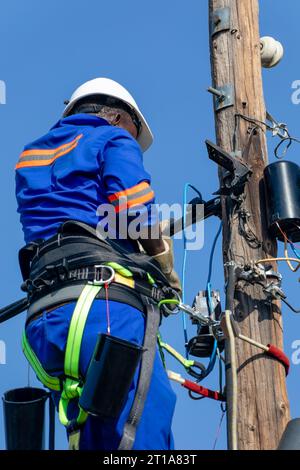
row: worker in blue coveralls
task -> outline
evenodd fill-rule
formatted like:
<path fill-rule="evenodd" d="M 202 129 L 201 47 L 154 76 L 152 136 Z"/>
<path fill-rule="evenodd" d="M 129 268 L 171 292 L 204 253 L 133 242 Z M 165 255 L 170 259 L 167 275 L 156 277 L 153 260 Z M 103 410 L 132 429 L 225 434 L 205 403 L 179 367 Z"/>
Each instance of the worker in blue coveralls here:
<path fill-rule="evenodd" d="M 149 226 L 157 222 L 149 209 L 154 202 L 154 193 L 150 184 L 150 177 L 143 167 L 143 153 L 151 145 L 153 138 L 150 128 L 130 93 L 115 81 L 105 78 L 98 78 L 82 84 L 73 94 L 64 111 L 63 116 L 48 133 L 25 146 L 16 166 L 16 192 L 19 212 L 26 244 L 42 238 L 46 240 L 55 235 L 63 222 L 73 220 L 83 222 L 95 228 L 101 219 L 99 208 L 103 204 L 111 203 L 119 215 L 142 203 L 146 208 Z M 157 351 L 149 390 L 133 448 L 137 450 L 165 450 L 173 448 L 171 425 L 175 402 L 175 395 L 171 388 L 160 357 Z M 64 357 L 70 321 L 76 302 L 71 302 L 40 312 L 31 319 L 26 328 L 28 342 L 45 370 L 54 375 L 63 375 Z M 90 414 L 81 432 L 79 450 L 113 450 L 118 448 L 124 426 L 134 398 L 135 389 L 131 389 L 118 421 L 104 421 Z M 111 330 L 115 336 L 138 344 L 142 343 L 144 331 L 144 317 L 138 309 L 124 303 L 110 301 Z M 80 355 L 80 367 L 82 374 L 86 374 L 99 332 L 106 332 L 106 301 L 100 299 L 93 302 L 84 331 Z M 161 233 L 154 239 L 144 237 L 139 241 L 144 251 L 156 260 L 173 288 L 180 292 L 180 283 L 174 267 L 172 246 L 169 239 L 162 237 Z M 137 250 L 138 243 L 129 239 L 119 241 L 127 250 Z M 59 400 L 59 392 L 54 392 L 54 399 Z"/>

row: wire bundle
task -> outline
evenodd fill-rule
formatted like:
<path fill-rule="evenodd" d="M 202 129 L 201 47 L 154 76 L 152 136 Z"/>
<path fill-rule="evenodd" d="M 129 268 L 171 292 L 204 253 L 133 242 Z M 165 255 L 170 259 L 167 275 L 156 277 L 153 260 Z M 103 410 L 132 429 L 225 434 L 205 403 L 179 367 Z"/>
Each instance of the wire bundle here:
<path fill-rule="evenodd" d="M 183 229 L 184 251 L 182 267 L 182 300 L 185 304 L 186 291 L 185 293 L 186 285 L 185 281 L 186 275 L 187 249 L 187 241 L 185 231 L 186 219 L 187 197 L 188 190 L 191 189 L 195 191 L 202 200 L 202 195 L 194 186 L 189 183 L 187 183 L 184 188 L 183 202 L 184 210 L 184 225 Z M 213 267 L 213 263 L 216 246 L 218 240 L 222 230 L 222 221 L 216 235 L 214 239 L 210 255 L 209 262 L 209 268 L 207 281 L 206 288 L 207 292 L 207 296 L 208 310 L 211 316 L 213 312 L 212 293 L 211 280 Z M 206 369 L 202 372 L 201 377 L 199 381 L 204 379 L 211 373 L 214 368 L 216 361 L 218 353 L 218 343 L 216 339 L 214 339 L 213 349 L 210 358 L 209 363 Z M 185 345 L 187 349 L 188 341 L 187 323 L 186 316 L 183 312 L 183 326 Z M 186 348 L 186 357 L 188 357 L 188 352 Z"/>

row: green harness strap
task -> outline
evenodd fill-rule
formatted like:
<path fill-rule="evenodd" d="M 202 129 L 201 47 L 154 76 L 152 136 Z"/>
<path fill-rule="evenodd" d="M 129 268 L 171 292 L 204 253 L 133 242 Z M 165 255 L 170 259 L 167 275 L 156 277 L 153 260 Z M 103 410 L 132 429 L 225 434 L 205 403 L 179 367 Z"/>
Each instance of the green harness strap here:
<path fill-rule="evenodd" d="M 64 366 L 64 373 L 66 377 L 62 382 L 58 377 L 51 376 L 45 371 L 28 342 L 25 331 L 23 332 L 22 341 L 22 348 L 25 355 L 40 381 L 48 388 L 55 391 L 62 391 L 59 406 L 59 417 L 61 422 L 64 426 L 68 427 L 71 423 L 67 416 L 68 405 L 71 399 L 79 398 L 82 392 L 83 385 L 80 378 L 79 369 L 79 364 L 81 345 L 85 326 L 88 315 L 93 302 L 103 286 L 100 285 L 87 284 L 83 289 L 75 307 L 70 323 L 66 347 Z M 77 424 L 80 426 L 86 421 L 88 414 L 79 407 L 79 413 L 76 419 Z"/>
<path fill-rule="evenodd" d="M 190 369 L 193 365 L 194 367 L 195 361 L 193 360 L 189 360 L 185 358 L 177 351 L 171 346 L 163 341 L 161 336 L 162 335 L 158 334 L 158 343 L 161 353 L 161 357 L 163 353 L 162 351 L 163 349 L 165 350 L 176 359 L 183 365 L 186 370 Z M 165 363 L 165 360 L 162 361 Z"/>
<path fill-rule="evenodd" d="M 105 264 L 112 268 L 118 273 L 123 276 L 127 278 L 133 278 L 133 273 L 128 269 L 124 267 L 117 263 L 113 262 L 109 262 Z M 147 278 L 150 285 L 154 285 L 155 283 L 155 281 L 153 277 L 148 273 L 147 274 Z"/>
<path fill-rule="evenodd" d="M 86 321 L 93 302 L 102 287 L 101 285 L 93 285 L 87 284 L 84 288 L 76 304 L 70 324 L 67 341 L 66 348 L 64 366 L 64 371 L 66 378 L 63 383 L 63 388 L 59 404 L 59 417 L 61 422 L 64 426 L 68 427 L 71 423 L 67 416 L 67 412 L 69 401 L 75 398 L 79 398 L 82 392 L 83 385 L 80 378 L 79 365 L 81 346 Z M 79 413 L 76 419 L 78 425 L 83 425 L 89 415 L 79 407 Z"/>
<path fill-rule="evenodd" d="M 163 364 L 166 370 L 166 363 L 165 358 L 164 351 L 168 352 L 171 355 L 183 366 L 188 374 L 199 380 L 202 380 L 203 374 L 205 368 L 202 363 L 198 362 L 194 360 L 190 360 L 184 357 L 177 351 L 171 346 L 163 341 L 160 333 L 158 333 L 157 338 L 158 345 L 160 354 Z"/>
<path fill-rule="evenodd" d="M 35 372 L 39 380 L 48 388 L 55 391 L 61 391 L 61 384 L 59 378 L 57 377 L 50 376 L 43 368 L 37 357 L 28 342 L 25 331 L 25 329 L 22 336 L 22 346 L 23 352 L 28 361 Z"/>

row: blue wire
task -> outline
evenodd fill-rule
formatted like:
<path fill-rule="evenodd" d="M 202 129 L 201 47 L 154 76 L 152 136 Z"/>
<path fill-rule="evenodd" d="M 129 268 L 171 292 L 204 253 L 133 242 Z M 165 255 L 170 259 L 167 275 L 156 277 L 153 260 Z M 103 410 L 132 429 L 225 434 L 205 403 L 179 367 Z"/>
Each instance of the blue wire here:
<path fill-rule="evenodd" d="M 186 295 L 185 289 L 186 267 L 187 257 L 187 249 L 186 247 L 187 243 L 185 231 L 187 202 L 187 194 L 189 188 L 195 191 L 202 200 L 202 194 L 191 184 L 187 183 L 184 188 L 183 204 L 184 212 L 183 234 L 184 246 L 184 251 L 182 267 L 182 300 L 184 304 Z M 211 314 L 213 310 L 212 298 L 211 289 L 211 282 L 213 263 L 214 255 L 216 247 L 217 242 L 222 230 L 222 223 L 221 223 L 212 245 L 209 262 L 209 269 L 207 283 L 208 306 L 210 314 Z M 201 380 L 208 376 L 212 371 L 214 367 L 216 362 L 218 345 L 217 340 L 214 341 L 213 349 L 208 366 L 205 371 L 202 375 Z M 188 343 L 188 339 L 187 324 L 186 316 L 183 312 L 182 316 L 185 345 L 189 344 Z M 188 354 L 186 350 L 186 354 L 188 358 Z"/>
<path fill-rule="evenodd" d="M 211 282 L 207 282 L 207 284 L 206 288 L 207 292 L 208 304 L 209 314 L 212 315 L 213 311 L 212 294 Z"/>
<path fill-rule="evenodd" d="M 214 256 L 217 242 L 221 233 L 223 224 L 221 222 L 220 226 L 213 242 L 213 243 L 210 255 L 209 264 L 209 269 L 207 283 L 207 288 L 208 306 L 209 312 L 211 316 L 213 311 L 212 296 L 211 282 L 213 263 Z M 208 366 L 201 376 L 201 380 L 208 376 L 214 368 L 216 362 L 218 345 L 216 338 L 214 341 L 213 349 Z"/>
<path fill-rule="evenodd" d="M 184 251 L 182 269 L 182 302 L 185 303 L 185 283 L 186 267 L 187 255 L 187 251 L 185 247 L 184 246 Z M 184 312 L 183 311 L 182 316 L 183 329 L 184 335 L 185 347 L 186 347 L 188 342 L 187 325 L 186 316 Z"/>
<path fill-rule="evenodd" d="M 201 374 L 201 380 L 202 380 L 208 376 L 212 371 L 214 368 L 216 362 L 218 345 L 217 340 L 216 341 L 215 339 L 212 353 L 210 357 L 210 361 L 208 366 L 205 371 Z"/>
<path fill-rule="evenodd" d="M 296 248 L 293 243 L 290 243 L 292 249 L 297 258 L 300 259 L 300 254 L 298 250 Z"/>
<path fill-rule="evenodd" d="M 185 291 L 186 286 L 185 285 L 186 271 L 187 253 L 187 249 L 186 247 L 187 243 L 185 230 L 186 220 L 187 199 L 188 189 L 194 190 L 202 200 L 202 194 L 194 186 L 187 182 L 184 187 L 183 202 L 183 209 L 184 213 L 183 220 L 183 231 L 184 251 L 182 267 L 182 302 L 185 303 L 186 294 Z M 188 341 L 187 322 L 185 313 L 182 313 L 182 318 L 184 335 L 185 345 L 187 347 Z M 188 355 L 186 350 L 187 357 Z"/>

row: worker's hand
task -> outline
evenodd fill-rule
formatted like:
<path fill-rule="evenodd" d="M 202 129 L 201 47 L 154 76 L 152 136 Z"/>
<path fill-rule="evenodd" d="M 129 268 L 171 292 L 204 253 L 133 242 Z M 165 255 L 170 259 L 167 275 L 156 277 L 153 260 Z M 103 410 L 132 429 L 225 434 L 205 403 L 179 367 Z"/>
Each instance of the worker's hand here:
<path fill-rule="evenodd" d="M 160 265 L 162 271 L 165 275 L 169 282 L 171 287 L 177 291 L 181 298 L 182 293 L 180 280 L 174 268 L 174 260 L 173 241 L 170 236 L 166 235 L 162 235 L 163 242 L 165 247 L 164 251 L 160 253 L 153 256 L 153 257 Z M 161 232 L 163 233 L 164 229 L 165 229 L 169 222 L 165 220 L 160 223 Z"/>

